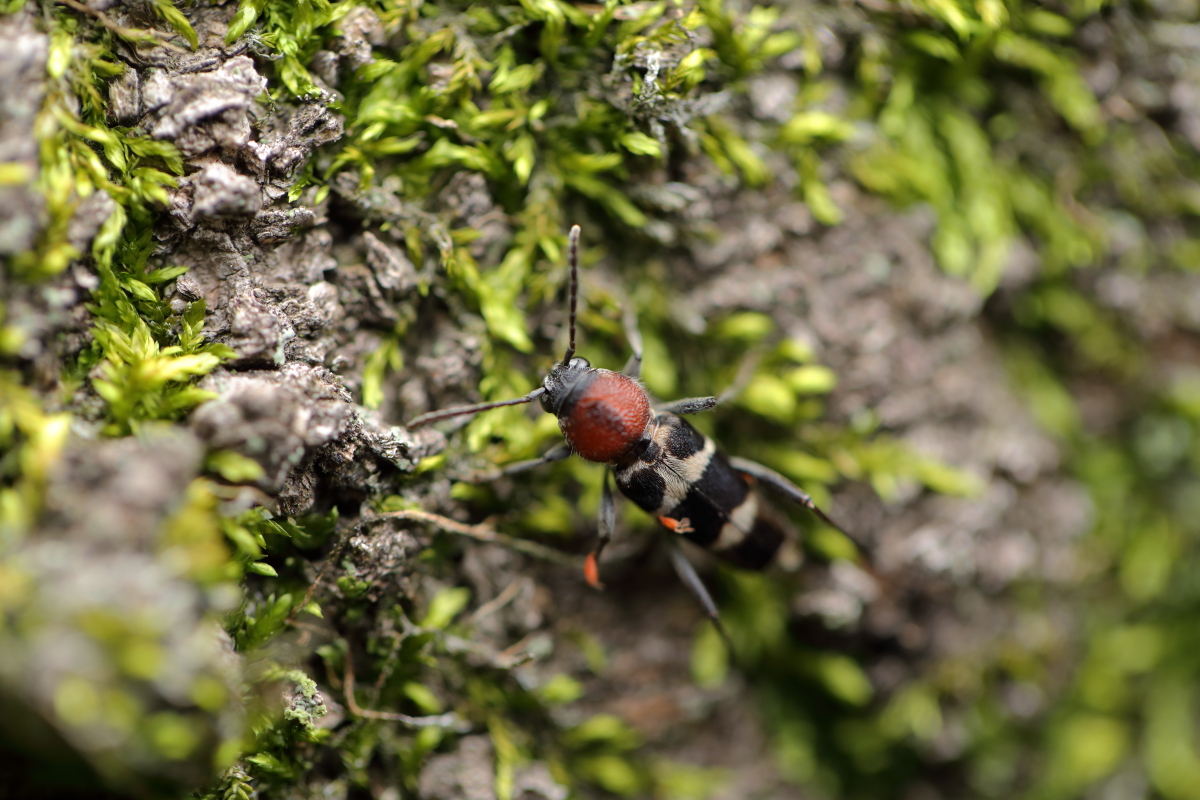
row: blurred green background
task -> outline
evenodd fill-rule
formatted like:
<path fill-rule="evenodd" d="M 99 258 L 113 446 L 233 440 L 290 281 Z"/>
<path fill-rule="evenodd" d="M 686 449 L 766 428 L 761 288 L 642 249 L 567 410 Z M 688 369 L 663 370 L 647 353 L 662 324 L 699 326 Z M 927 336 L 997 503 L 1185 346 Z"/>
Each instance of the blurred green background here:
<path fill-rule="evenodd" d="M 1008 0 L 831 3 L 298 0 L 88 2 L 7 0 L 0 67 L 10 90 L 0 122 L 3 275 L 0 362 L 0 797 L 759 798 L 1200 798 L 1200 581 L 1200 4 L 1193 1 L 1038 3 Z M 700 560 L 735 643 L 735 664 L 653 546 L 652 522 L 627 509 L 602 596 L 581 585 L 577 557 L 593 536 L 601 469 L 575 461 L 489 485 L 458 482 L 475 470 L 544 452 L 559 436 L 553 419 L 510 407 L 434 434 L 389 428 L 427 409 L 529 392 L 562 347 L 565 231 L 584 225 L 581 354 L 612 370 L 624 363 L 623 311 L 636 310 L 646 345 L 646 387 L 662 398 L 714 394 L 745 377 L 737 398 L 696 424 L 728 449 L 784 472 L 866 542 L 861 549 L 798 512 L 803 566 L 747 575 Z M 286 417 L 292 449 L 279 456 L 266 421 L 285 416 L 269 402 L 247 438 L 226 440 L 200 419 L 245 376 L 329 367 L 338 433 L 318 442 L 306 416 Z M 274 362 L 248 361 L 236 323 L 221 329 L 227 273 L 198 283 L 212 230 L 242 241 L 258 303 L 315 308 L 327 289 L 349 313 L 291 329 Z M 197 220 L 197 170 L 228 164 L 268 205 Z M 245 114 L 245 138 L 199 147 L 194 132 L 220 114 Z M 186 81 L 232 64 L 255 74 L 214 90 Z M 393 444 L 339 457 L 365 426 Z M 317 108 L 343 121 L 341 136 L 303 127 Z M 263 213 L 298 207 L 278 218 L 291 233 L 267 235 Z M 297 156 L 283 167 L 269 144 L 286 140 Z M 328 264 L 284 274 L 318 250 Z M 188 91 L 213 103 L 188 119 Z"/>

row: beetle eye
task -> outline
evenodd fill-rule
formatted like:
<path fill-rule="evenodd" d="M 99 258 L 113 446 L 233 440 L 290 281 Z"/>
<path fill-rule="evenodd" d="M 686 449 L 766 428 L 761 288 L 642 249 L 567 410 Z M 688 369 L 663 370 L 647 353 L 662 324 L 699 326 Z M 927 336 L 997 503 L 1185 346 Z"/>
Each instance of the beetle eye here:
<path fill-rule="evenodd" d="M 574 357 L 568 366 L 573 369 L 585 369 L 590 368 L 590 363 L 584 357 Z"/>

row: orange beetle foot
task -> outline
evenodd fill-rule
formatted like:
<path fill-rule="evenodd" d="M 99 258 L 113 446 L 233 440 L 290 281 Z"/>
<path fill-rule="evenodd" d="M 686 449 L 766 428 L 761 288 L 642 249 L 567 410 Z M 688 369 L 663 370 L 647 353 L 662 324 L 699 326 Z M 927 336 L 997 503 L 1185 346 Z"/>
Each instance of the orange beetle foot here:
<path fill-rule="evenodd" d="M 600 590 L 604 590 L 604 584 L 599 581 L 599 571 L 596 553 L 592 552 L 587 557 L 585 561 L 584 570 L 585 577 L 588 583 L 594 588 Z"/>
<path fill-rule="evenodd" d="M 658 521 L 669 530 L 678 534 L 684 534 L 693 532 L 693 529 L 688 518 L 677 519 L 665 516 L 658 516 Z"/>

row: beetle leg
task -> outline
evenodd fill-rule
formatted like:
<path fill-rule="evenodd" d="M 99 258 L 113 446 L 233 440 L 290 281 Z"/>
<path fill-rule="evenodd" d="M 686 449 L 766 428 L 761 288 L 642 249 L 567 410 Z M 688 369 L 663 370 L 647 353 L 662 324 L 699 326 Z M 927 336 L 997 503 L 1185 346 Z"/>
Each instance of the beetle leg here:
<path fill-rule="evenodd" d="M 681 546 L 675 537 L 668 537 L 668 552 L 673 566 L 678 576 L 700 603 L 723 641 L 731 657 L 735 651 L 726 631 L 720 620 L 719 612 L 713 599 L 693 566 L 686 556 Z"/>
<path fill-rule="evenodd" d="M 832 519 L 815 504 L 809 495 L 783 476 L 767 467 L 744 458 L 730 456 L 729 463 L 736 471 L 754 478 L 773 491 L 813 512 L 821 520 L 845 535 L 857 544 L 862 544 L 858 540 Z"/>
<path fill-rule="evenodd" d="M 732 384 L 718 396 L 688 398 L 674 401 L 656 406 L 656 411 L 681 415 L 693 414 L 709 410 L 732 399 L 742 391 L 752 377 L 761 357 L 759 353 L 752 353 L 742 360 Z"/>
<path fill-rule="evenodd" d="M 615 505 L 609 481 L 609 471 L 606 470 L 603 478 L 602 493 L 598 518 L 598 539 L 596 545 L 585 561 L 585 577 L 589 584 L 598 589 L 603 589 L 603 584 L 599 579 L 599 556 L 612 537 L 612 533 L 615 527 Z"/>
<path fill-rule="evenodd" d="M 712 409 L 719 403 L 721 398 L 712 396 L 706 397 L 687 398 L 656 406 L 655 410 L 662 413 L 669 413 L 677 415 L 685 415 L 697 413 Z"/>
<path fill-rule="evenodd" d="M 511 463 L 503 467 L 489 472 L 472 474 L 468 481 L 472 483 L 484 483 L 495 480 L 501 477 L 520 473 L 548 463 L 552 463 L 566 458 L 571 455 L 570 446 L 563 442 L 554 446 L 540 457 Z"/>

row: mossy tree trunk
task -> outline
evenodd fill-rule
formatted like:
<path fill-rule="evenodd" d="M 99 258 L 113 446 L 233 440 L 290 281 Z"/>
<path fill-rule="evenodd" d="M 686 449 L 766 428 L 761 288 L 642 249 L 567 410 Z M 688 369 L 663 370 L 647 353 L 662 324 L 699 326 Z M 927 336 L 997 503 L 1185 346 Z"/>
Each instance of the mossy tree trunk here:
<path fill-rule="evenodd" d="M 867 3 L 491 4 L 308 0 L 9 2 L 1 19 L 0 249 L 5 259 L 0 359 L 0 702 L 0 795 L 524 798 L 625 796 L 727 798 L 1194 795 L 1200 761 L 1191 739 L 1197 660 L 1193 568 L 1200 525 L 1200 381 L 1197 377 L 1200 148 L 1200 11 L 1195 4 Z M 736 651 L 732 660 L 670 567 L 650 519 L 626 507 L 598 594 L 581 581 L 580 558 L 594 535 L 602 468 L 575 460 L 483 484 L 471 479 L 496 464 L 536 456 L 559 439 L 553 419 L 518 406 L 411 432 L 402 423 L 429 409 L 526 394 L 563 351 L 565 231 L 583 225 L 581 355 L 618 370 L 628 352 L 623 320 L 635 312 L 646 351 L 644 384 L 661 399 L 739 391 L 697 424 L 730 453 L 762 461 L 807 488 L 862 546 L 781 505 L 798 532 L 794 555 L 763 574 L 734 572 L 692 553 L 718 598 Z"/>

